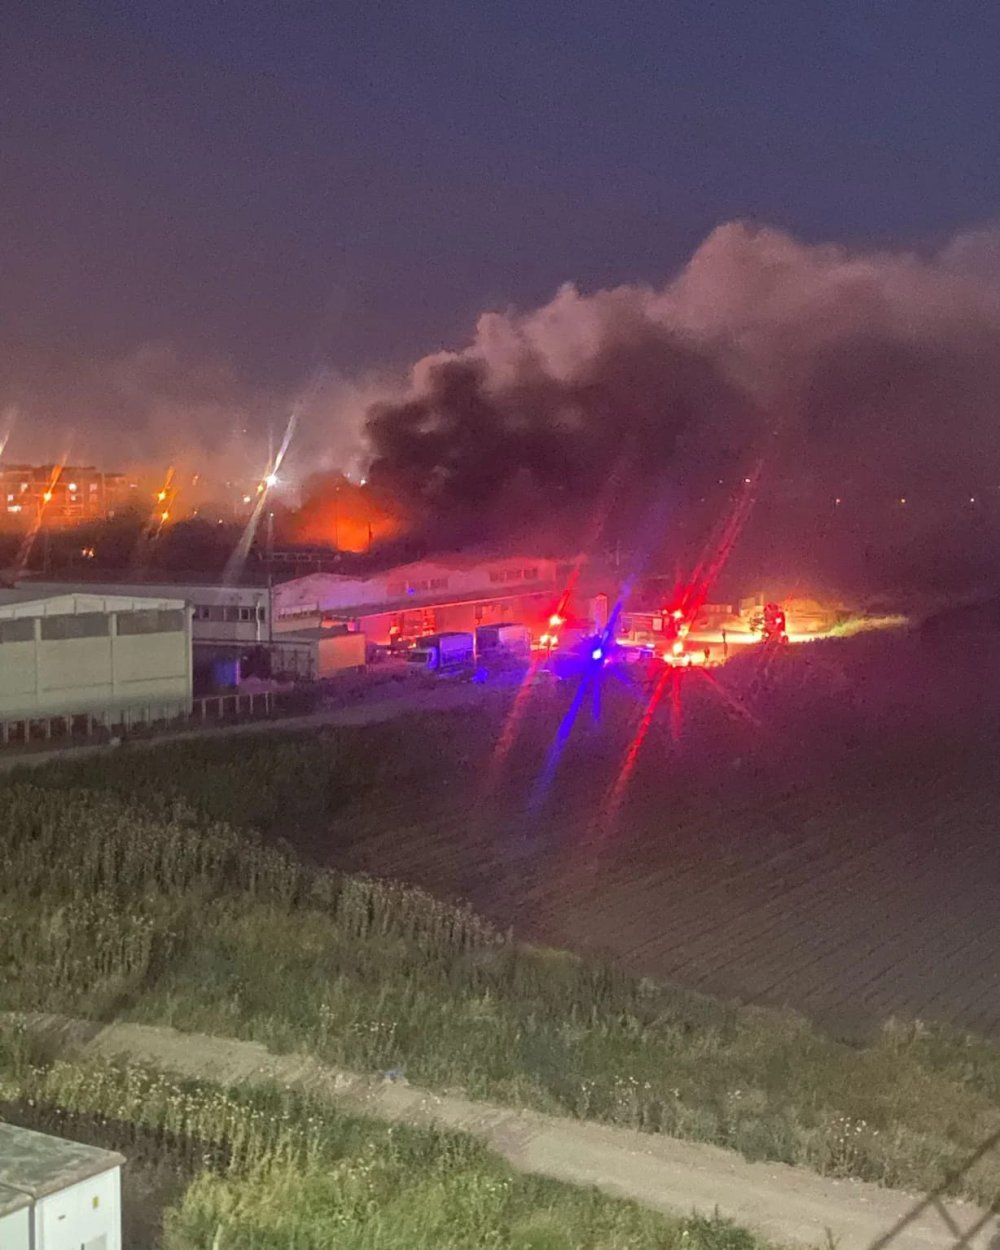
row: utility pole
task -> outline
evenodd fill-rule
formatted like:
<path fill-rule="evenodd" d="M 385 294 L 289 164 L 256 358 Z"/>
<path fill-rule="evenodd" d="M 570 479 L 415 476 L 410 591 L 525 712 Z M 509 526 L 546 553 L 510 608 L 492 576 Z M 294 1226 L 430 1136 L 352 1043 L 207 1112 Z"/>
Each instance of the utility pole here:
<path fill-rule="evenodd" d="M 274 512 L 269 509 L 267 522 L 267 604 L 268 638 L 269 644 L 273 643 L 273 554 L 274 532 Z"/>

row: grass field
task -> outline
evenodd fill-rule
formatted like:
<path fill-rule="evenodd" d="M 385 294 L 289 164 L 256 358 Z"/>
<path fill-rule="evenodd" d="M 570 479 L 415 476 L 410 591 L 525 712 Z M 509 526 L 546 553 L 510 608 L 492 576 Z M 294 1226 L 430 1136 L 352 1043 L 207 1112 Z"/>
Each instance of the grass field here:
<path fill-rule="evenodd" d="M 656 722 L 617 810 L 606 805 L 646 695 L 609 683 L 597 723 L 581 715 L 556 769 L 547 769 L 568 692 L 540 692 L 503 758 L 504 705 L 316 734 L 191 742 L 64 763 L 0 784 L 0 1006 L 129 1018 L 254 1039 L 363 1071 L 400 1070 L 414 1083 L 729 1146 L 751 1157 L 807 1164 L 822 1173 L 926 1190 L 1000 1128 L 1000 1048 L 988 1035 L 996 1020 L 994 913 L 1000 882 L 991 761 L 998 737 L 988 690 L 974 664 L 930 664 L 913 643 L 862 639 L 814 647 L 761 682 L 749 663 L 726 670 L 728 702 L 700 675 L 685 687 L 681 737 L 672 741 L 669 717 Z M 988 1205 L 1000 1197 L 1000 1159 L 988 1153 L 952 1189 Z M 767 1002 L 810 999 L 833 1032 L 790 1012 L 725 1003 L 684 985 Z M 327 870 L 328 864 L 423 883 L 435 894 Z M 585 959 L 510 939 L 516 934 L 615 957 Z M 980 1036 L 949 1029 L 979 1002 Z M 205 1180 L 203 1202 L 224 1201 L 225 1188 Z M 848 1001 L 866 1009 L 849 1020 Z"/>
<path fill-rule="evenodd" d="M 344 735 L 187 745 L 75 764 L 0 786 L 0 851 L 4 948 L 0 1006 L 142 1019 L 310 1050 L 332 1063 L 367 1071 L 401 1068 L 413 1082 L 735 1147 L 749 1156 L 805 1163 L 824 1173 L 925 1189 L 1000 1126 L 1000 1051 L 993 1043 L 930 1027 L 888 1025 L 864 1045 L 843 1043 L 792 1014 L 738 1007 L 629 975 L 611 964 L 519 945 L 476 914 L 410 889 L 331 873 L 219 821 L 223 815 L 264 828 L 271 839 L 297 825 L 317 858 L 332 813 L 338 831 L 350 812 L 411 804 L 426 788 L 402 724 L 378 729 L 385 752 L 377 768 L 364 768 L 372 737 Z M 476 742 L 467 718 L 445 718 L 424 724 L 420 752 L 469 754 Z M 1000 1194 L 1000 1161 L 988 1154 L 957 1185 L 963 1194 L 990 1203 Z M 605 745 L 595 732 L 582 745 L 598 763 Z"/>
<path fill-rule="evenodd" d="M 282 1090 L 235 1091 L 192 1082 L 178 1083 L 139 1068 L 94 1064 L 45 1063 L 16 1033 L 0 1033 L 0 1114 L 12 1122 L 123 1151 L 130 1162 L 125 1175 L 124 1245 L 149 1248 L 162 1239 L 164 1250 L 380 1250 L 484 1247 L 511 1250 L 754 1250 L 760 1244 L 748 1233 L 718 1218 L 668 1219 L 627 1202 L 513 1172 L 464 1135 L 394 1125 L 343 1115 Z"/>
<path fill-rule="evenodd" d="M 689 674 L 682 692 L 679 741 L 673 742 L 670 699 L 661 704 L 627 784 L 616 786 L 646 694 L 608 678 L 599 726 L 587 702 L 554 768 L 556 732 L 572 691 L 537 691 L 507 753 L 503 752 L 505 706 L 493 696 L 474 709 L 343 730 L 178 744 L 112 757 L 67 762 L 44 772 L 45 785 L 108 788 L 162 816 L 180 799 L 202 816 L 261 831 L 271 845 L 284 839 L 311 862 L 418 884 L 444 900 L 467 900 L 494 924 L 535 941 L 607 959 L 628 971 L 730 999 L 803 1011 L 846 1037 L 862 1036 L 889 1016 L 925 1019 L 1000 1037 L 1000 945 L 994 936 L 995 899 L 1000 895 L 1000 852 L 993 815 L 1000 797 L 993 759 L 1000 741 L 987 673 L 1000 657 L 954 648 L 938 656 L 907 636 L 870 636 L 793 648 L 760 690 L 755 657 L 744 656 L 716 675 Z"/>

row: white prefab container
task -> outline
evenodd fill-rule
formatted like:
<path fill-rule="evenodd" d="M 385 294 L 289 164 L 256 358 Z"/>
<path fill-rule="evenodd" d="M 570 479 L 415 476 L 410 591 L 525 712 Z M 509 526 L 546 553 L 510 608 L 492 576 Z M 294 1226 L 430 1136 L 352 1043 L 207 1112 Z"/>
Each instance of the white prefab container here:
<path fill-rule="evenodd" d="M 290 631 L 280 634 L 270 646 L 272 676 L 302 680 L 317 680 L 332 677 L 341 672 L 364 669 L 367 661 L 367 644 L 365 634 L 358 632 L 341 632 L 319 628 L 310 630 Z"/>
<path fill-rule="evenodd" d="M 4 1250 L 121 1250 L 121 1217 L 120 1172 L 124 1159 L 116 1153 L 6 1124 L 0 1124 L 0 1247 Z"/>
<path fill-rule="evenodd" d="M 31 1239 L 30 1214 L 31 1199 L 23 1193 L 0 1186 L 0 1249 L 5 1250 L 31 1250 Z"/>

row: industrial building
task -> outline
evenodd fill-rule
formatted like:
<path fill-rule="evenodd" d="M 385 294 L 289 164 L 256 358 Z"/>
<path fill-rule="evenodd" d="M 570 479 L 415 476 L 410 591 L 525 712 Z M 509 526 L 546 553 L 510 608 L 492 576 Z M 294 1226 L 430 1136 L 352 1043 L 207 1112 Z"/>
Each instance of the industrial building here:
<path fill-rule="evenodd" d="M 470 631 L 478 625 L 518 621 L 542 631 L 549 616 L 580 568 L 586 569 L 582 580 L 592 594 L 608 588 L 597 584 L 597 574 L 578 560 L 560 561 L 549 558 L 520 556 L 497 558 L 455 555 L 411 564 L 367 578 L 355 578 L 329 573 L 318 573 L 281 583 L 272 589 L 274 638 L 279 640 L 286 632 L 345 623 L 365 635 L 370 642 L 384 645 L 396 637 L 413 637 L 436 631 Z M 583 586 L 576 587 L 581 596 L 586 595 Z"/>
<path fill-rule="evenodd" d="M 497 557 L 471 552 L 426 560 L 360 578 L 322 571 L 264 586 L 174 583 L 22 582 L 23 591 L 37 597 L 63 595 L 163 597 L 181 601 L 190 607 L 192 652 L 196 684 L 202 689 L 236 685 L 241 677 L 272 675 L 284 679 L 313 680 L 365 664 L 366 644 L 385 645 L 398 638 L 409 639 L 437 631 L 470 631 L 483 624 L 524 623 L 540 636 L 556 604 L 564 600 L 567 586 L 574 582 L 583 614 L 587 597 L 608 590 L 600 571 L 579 561 L 530 556 Z"/>
<path fill-rule="evenodd" d="M 121 1168 L 125 1160 L 116 1153 L 0 1122 L 0 1248 L 8 1250 L 121 1250 Z"/>
<path fill-rule="evenodd" d="M 269 639 L 270 593 L 266 586 L 206 584 L 195 583 L 93 582 L 79 580 L 56 582 L 31 579 L 20 583 L 24 588 L 39 594 L 85 593 L 106 596 L 140 596 L 180 599 L 192 607 L 192 637 L 194 646 L 208 657 L 213 649 L 221 655 L 266 644 Z"/>
<path fill-rule="evenodd" d="M 121 718 L 163 719 L 190 714 L 192 699 L 192 649 L 190 612 L 182 598 L 88 593 L 48 593 L 36 588 L 0 591 L 0 723 L 86 715 L 102 723 L 120 723 Z"/>

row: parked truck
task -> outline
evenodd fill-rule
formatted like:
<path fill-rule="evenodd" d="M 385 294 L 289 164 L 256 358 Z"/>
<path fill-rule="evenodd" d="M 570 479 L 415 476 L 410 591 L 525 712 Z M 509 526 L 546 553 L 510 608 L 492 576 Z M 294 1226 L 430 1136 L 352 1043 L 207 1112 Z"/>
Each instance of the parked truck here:
<path fill-rule="evenodd" d="M 480 660 L 503 660 L 530 659 L 532 637 L 530 629 L 523 624 L 503 622 L 484 625 L 477 627 L 475 637 L 477 654 Z"/>
<path fill-rule="evenodd" d="M 407 653 L 406 658 L 408 663 L 425 671 L 436 673 L 453 673 L 474 669 L 476 657 L 474 635 L 466 632 L 444 632 L 424 636 L 416 640 L 414 645 Z"/>

